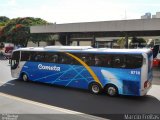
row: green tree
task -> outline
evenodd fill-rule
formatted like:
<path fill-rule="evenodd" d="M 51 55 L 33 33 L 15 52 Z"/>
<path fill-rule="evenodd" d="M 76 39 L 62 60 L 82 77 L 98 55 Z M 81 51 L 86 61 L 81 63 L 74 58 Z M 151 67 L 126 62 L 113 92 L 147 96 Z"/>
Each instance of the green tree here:
<path fill-rule="evenodd" d="M 120 47 L 121 48 L 125 48 L 125 38 L 121 37 L 123 38 L 120 38 L 117 42 L 117 43 Z"/>
<path fill-rule="evenodd" d="M 6 26 L 2 29 L 3 33 L 2 36 L 4 36 L 6 42 L 10 42 L 15 44 L 16 45 L 21 44 L 19 45 L 26 46 L 27 46 L 28 41 L 31 40 L 36 43 L 37 39 L 44 40 L 45 37 L 46 39 L 49 35 L 44 36 L 39 34 L 37 35 L 39 36 L 30 34 L 30 26 L 37 25 L 42 25 L 47 24 L 47 21 L 43 20 L 39 18 L 27 17 L 23 18 L 19 18 L 11 19 Z"/>
<path fill-rule="evenodd" d="M 138 48 L 136 47 L 140 48 L 145 47 L 147 44 L 145 40 L 146 39 L 141 38 L 133 37 L 131 41 L 130 46 L 132 48 Z"/>
<path fill-rule="evenodd" d="M 52 36 L 53 35 L 41 33 L 37 34 L 33 33 L 35 34 L 31 34 L 30 39 L 33 43 L 38 43 L 38 47 L 40 42 L 41 41 L 46 41 L 47 42 L 51 40 Z"/>
<path fill-rule="evenodd" d="M 0 16 L 0 42 L 3 42 L 5 38 L 4 34 L 3 36 L 4 31 L 3 30 L 4 26 L 8 23 L 10 19 L 8 17 L 4 16 Z"/>
<path fill-rule="evenodd" d="M 5 26 L 8 22 L 10 19 L 8 17 L 4 16 L 0 16 L 0 26 Z"/>

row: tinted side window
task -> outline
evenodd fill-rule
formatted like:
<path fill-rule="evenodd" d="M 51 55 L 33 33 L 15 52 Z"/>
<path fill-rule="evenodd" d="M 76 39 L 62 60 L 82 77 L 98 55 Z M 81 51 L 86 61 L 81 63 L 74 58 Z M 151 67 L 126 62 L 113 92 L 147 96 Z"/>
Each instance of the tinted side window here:
<path fill-rule="evenodd" d="M 38 62 L 45 62 L 45 56 L 44 52 L 31 52 L 31 56 L 30 61 L 32 61 L 35 62 L 33 61 Z"/>
<path fill-rule="evenodd" d="M 57 63 L 64 64 L 71 64 L 73 65 L 76 64 L 74 65 L 79 64 L 77 60 L 69 55 L 65 53 L 59 53 L 59 62 Z M 72 54 L 72 53 L 71 52 L 71 54 Z"/>
<path fill-rule="evenodd" d="M 126 58 L 126 68 L 134 69 L 135 68 L 140 68 L 141 67 L 143 63 L 143 59 L 142 55 L 127 55 Z"/>
<path fill-rule="evenodd" d="M 95 62 L 94 64 L 94 54 L 86 53 L 78 53 L 75 55 L 79 58 L 85 63 L 90 66 L 94 66 Z"/>
<path fill-rule="evenodd" d="M 122 55 L 118 54 L 116 55 L 112 55 L 112 62 L 111 60 L 112 64 L 112 67 L 117 68 L 125 68 L 126 66 L 126 59 L 125 55 Z"/>
<path fill-rule="evenodd" d="M 79 58 L 88 65 L 91 66 L 106 67 L 107 67 L 111 66 L 111 55 L 104 54 L 100 54 L 86 53 L 75 53 L 74 55 L 78 57 Z M 79 62 L 78 64 L 80 64 Z"/>
<path fill-rule="evenodd" d="M 45 62 L 49 62 L 58 63 L 59 61 L 59 57 L 58 53 L 50 52 L 46 52 L 45 55 Z"/>
<path fill-rule="evenodd" d="M 21 61 L 26 61 L 30 60 L 30 52 L 28 51 L 21 51 Z"/>
<path fill-rule="evenodd" d="M 111 55 L 105 54 L 96 54 L 94 59 L 95 61 L 94 60 L 95 66 L 107 67 L 110 67 L 111 65 Z"/>

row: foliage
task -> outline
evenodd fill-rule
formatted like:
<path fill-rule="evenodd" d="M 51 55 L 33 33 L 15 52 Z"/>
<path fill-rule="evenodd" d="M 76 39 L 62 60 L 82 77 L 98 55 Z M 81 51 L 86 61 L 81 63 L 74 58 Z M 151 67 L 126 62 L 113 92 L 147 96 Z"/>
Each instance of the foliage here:
<path fill-rule="evenodd" d="M 6 26 L 2 29 L 0 33 L 1 40 L 1 42 L 3 37 L 3 41 L 8 42 L 14 43 L 16 45 L 20 44 L 22 46 L 27 46 L 28 41 L 31 40 L 36 43 L 37 42 L 38 42 L 43 39 L 48 37 L 49 35 L 44 36 L 39 34 L 38 35 L 34 35 L 30 34 L 30 26 L 37 25 L 43 25 L 48 23 L 46 21 L 39 18 L 27 17 L 23 18 L 19 18 L 11 19 Z M 42 36 L 44 37 L 41 37 Z M 40 40 L 37 40 L 38 39 Z"/>
<path fill-rule="evenodd" d="M 122 37 L 122 38 L 117 41 L 117 44 L 121 47 L 119 48 L 124 48 L 125 46 L 125 38 Z"/>
<path fill-rule="evenodd" d="M 30 38 L 33 43 L 38 43 L 38 47 L 39 46 L 39 42 L 43 40 L 44 41 L 50 41 L 52 37 L 50 36 L 52 35 L 42 33 L 36 34 L 35 33 L 30 35 L 32 36 Z"/>
<path fill-rule="evenodd" d="M 147 45 L 146 41 L 142 38 L 133 37 L 131 41 L 130 46 L 132 48 L 138 48 L 136 47 L 141 48 L 142 48 L 146 46 Z"/>
<path fill-rule="evenodd" d="M 1 43 L 4 39 L 4 34 L 3 36 L 4 31 L 3 30 L 4 26 L 8 23 L 10 19 L 9 18 L 4 16 L 0 16 L 0 41 Z"/>
<path fill-rule="evenodd" d="M 4 16 L 0 16 L 0 26 L 5 26 L 7 24 L 10 19 L 9 18 Z"/>

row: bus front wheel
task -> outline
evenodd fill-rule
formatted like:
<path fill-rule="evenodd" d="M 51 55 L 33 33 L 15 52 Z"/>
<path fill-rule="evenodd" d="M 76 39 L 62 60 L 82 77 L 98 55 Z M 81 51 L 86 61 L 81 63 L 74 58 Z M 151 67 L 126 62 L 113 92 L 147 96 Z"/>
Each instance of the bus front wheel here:
<path fill-rule="evenodd" d="M 108 84 L 105 88 L 106 93 L 110 96 L 117 96 L 118 94 L 118 90 L 116 86 L 112 84 Z"/>
<path fill-rule="evenodd" d="M 98 83 L 94 82 L 95 83 L 91 83 L 89 86 L 89 89 L 91 93 L 96 94 L 97 94 L 101 93 L 102 89 L 100 85 Z"/>
<path fill-rule="evenodd" d="M 22 75 L 22 80 L 26 82 L 29 80 L 27 75 L 24 73 Z"/>

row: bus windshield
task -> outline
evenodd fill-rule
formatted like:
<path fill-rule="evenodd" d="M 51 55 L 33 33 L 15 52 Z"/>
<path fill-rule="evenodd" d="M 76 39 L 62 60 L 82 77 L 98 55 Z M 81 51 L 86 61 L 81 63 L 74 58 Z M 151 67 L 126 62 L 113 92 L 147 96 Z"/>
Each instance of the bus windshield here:
<path fill-rule="evenodd" d="M 16 69 L 19 63 L 20 55 L 20 51 L 15 51 L 17 52 L 13 52 L 11 62 L 11 69 Z"/>

